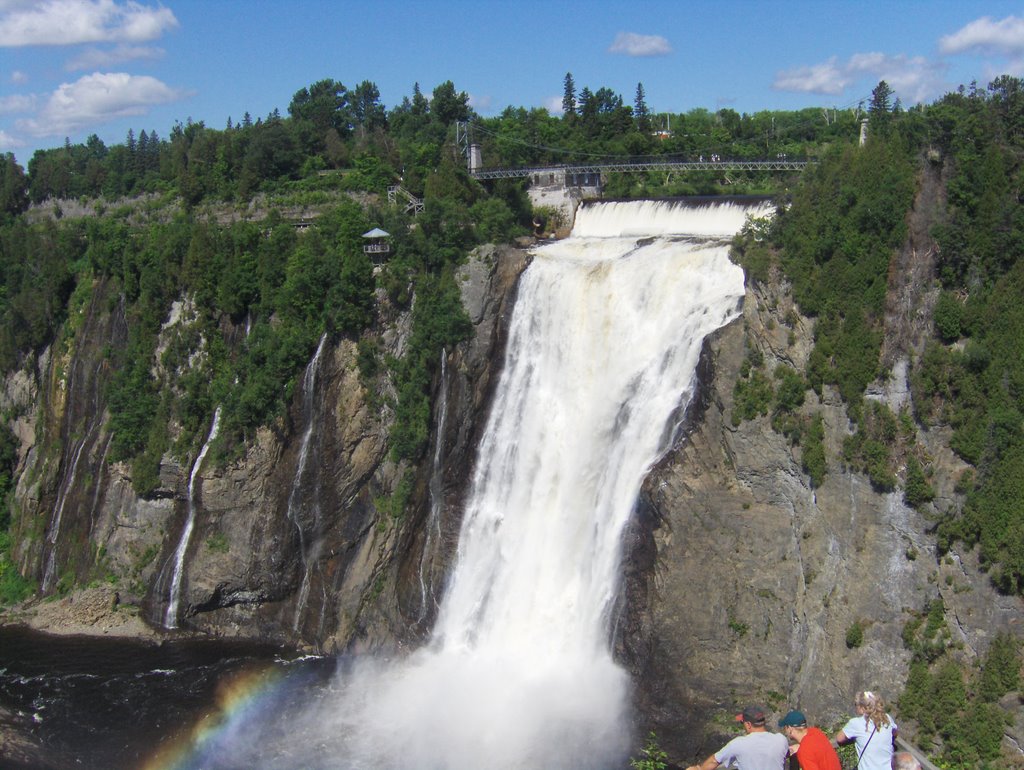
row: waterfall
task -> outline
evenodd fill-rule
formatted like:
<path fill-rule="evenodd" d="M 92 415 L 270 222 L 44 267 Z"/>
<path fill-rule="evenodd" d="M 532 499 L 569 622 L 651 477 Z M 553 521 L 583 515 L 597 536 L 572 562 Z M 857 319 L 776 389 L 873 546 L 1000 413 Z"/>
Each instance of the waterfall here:
<path fill-rule="evenodd" d="M 173 568 L 168 603 L 165 614 L 164 625 L 167 629 L 177 628 L 177 617 L 180 598 L 180 591 L 186 553 L 194 526 L 196 513 L 195 498 L 195 483 L 200 471 L 202 463 L 212 443 L 218 435 L 220 422 L 221 408 L 217 407 L 212 422 L 210 432 L 195 461 L 190 473 L 187 491 L 188 502 L 186 523 L 174 554 Z"/>
<path fill-rule="evenodd" d="M 638 202 L 588 205 L 580 210 L 571 238 L 535 249 L 533 261 L 521 277 L 502 370 L 481 442 L 460 531 L 456 560 L 427 645 L 399 661 L 356 660 L 308 710 L 278 726 L 257 746 L 230 746 L 238 767 L 372 768 L 605 770 L 625 766 L 630 744 L 629 675 L 613 661 L 611 618 L 619 590 L 621 536 L 634 508 L 644 476 L 677 436 L 677 418 L 693 393 L 700 350 L 705 336 L 737 317 L 744 292 L 743 271 L 728 260 L 728 241 L 749 214 L 767 214 L 767 209 L 720 202 L 699 207 L 675 203 Z"/>
<path fill-rule="evenodd" d="M 57 575 L 58 549 L 64 515 L 68 499 L 75 491 L 78 467 L 82 457 L 88 448 L 93 446 L 102 429 L 103 413 L 100 403 L 102 360 L 98 361 L 90 376 L 84 371 L 85 365 L 80 356 L 76 356 L 72 364 L 67 384 L 68 411 L 65 424 L 71 431 L 81 418 L 82 436 L 76 441 L 67 440 L 65 446 L 74 448 L 69 452 L 65 448 L 62 460 L 64 472 L 58 492 L 53 514 L 44 543 L 47 550 L 41 588 L 45 594 L 53 587 Z M 89 388 L 89 401 L 85 404 L 79 403 L 75 395 L 85 388 Z M 96 483 L 95 488 L 98 493 L 100 484 Z M 93 309 L 90 305 L 90 318 Z"/>
<path fill-rule="evenodd" d="M 87 434 L 80 439 L 74 451 L 72 460 L 60 487 L 53 517 L 46 540 L 49 547 L 41 586 L 41 590 L 45 593 L 52 588 L 56 572 L 57 548 L 63 515 L 68 496 L 73 488 L 79 462 L 81 455 L 87 444 L 90 436 Z"/>
<path fill-rule="evenodd" d="M 313 357 L 305 370 L 302 383 L 303 403 L 303 419 L 306 425 L 301 441 L 296 470 L 289 496 L 287 514 L 297 529 L 300 543 L 300 551 L 303 567 L 303 575 L 293 621 L 293 630 L 298 631 L 310 588 L 310 571 L 318 555 L 318 541 L 314 540 L 312 547 L 307 545 L 301 512 L 305 475 L 311 441 L 317 421 L 315 419 L 315 388 L 319 364 L 327 338 L 326 331 L 321 337 Z M 314 525 L 318 525 L 320 517 L 318 483 L 313 483 L 310 487 L 314 520 Z"/>
<path fill-rule="evenodd" d="M 440 364 L 441 370 L 441 381 L 439 391 L 439 402 L 437 411 L 435 448 L 432 460 L 431 474 L 428 486 L 430 505 L 430 512 L 425 528 L 424 543 L 419 566 L 419 578 L 421 601 L 418 622 L 422 623 L 426 620 L 433 595 L 432 586 L 429 576 L 431 555 L 441 534 L 440 527 L 442 509 L 444 504 L 442 483 L 443 463 L 443 442 L 447 420 L 448 406 L 447 396 L 448 382 L 447 353 L 442 349 Z"/>

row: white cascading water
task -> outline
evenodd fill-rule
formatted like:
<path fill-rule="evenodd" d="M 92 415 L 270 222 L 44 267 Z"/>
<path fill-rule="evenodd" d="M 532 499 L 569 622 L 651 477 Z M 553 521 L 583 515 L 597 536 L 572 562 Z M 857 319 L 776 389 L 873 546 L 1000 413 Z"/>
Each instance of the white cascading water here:
<path fill-rule="evenodd" d="M 169 592 L 168 604 L 165 612 L 164 625 L 167 629 L 177 628 L 181 584 L 186 553 L 195 523 L 196 510 L 195 501 L 195 483 L 206 455 L 212 443 L 217 437 L 219 431 L 221 408 L 218 406 L 214 414 L 209 434 L 194 463 L 189 478 L 187 493 L 187 516 L 185 526 L 174 554 L 173 569 Z"/>
<path fill-rule="evenodd" d="M 437 411 L 436 432 L 436 440 L 428 489 L 429 493 L 430 512 L 426 522 L 423 549 L 420 559 L 419 572 L 420 595 L 421 599 L 418 622 L 424 622 L 434 600 L 430 575 L 430 560 L 440 536 L 441 513 L 444 505 L 442 485 L 444 434 L 447 421 L 448 405 L 447 397 L 448 381 L 447 352 L 443 349 L 440 359 L 441 382 L 439 390 L 439 403 Z"/>
<path fill-rule="evenodd" d="M 90 437 L 88 434 L 80 439 L 74 451 L 72 461 L 59 490 L 53 518 L 46 540 L 49 550 L 46 560 L 41 588 L 44 593 L 52 588 L 56 574 L 57 548 L 60 533 L 63 514 L 68 496 L 73 488 L 76 477 L 77 468 L 81 455 L 87 444 Z"/>
<path fill-rule="evenodd" d="M 747 215 L 764 216 L 770 208 L 719 202 L 699 207 L 661 202 L 590 204 L 580 209 L 571 238 L 538 248 L 521 279 L 500 380 L 481 445 L 459 539 L 457 558 L 430 642 L 404 659 L 388 662 L 360 660 L 317 703 L 259 746 L 231 746 L 240 767 L 407 768 L 434 770 L 616 768 L 624 766 L 631 742 L 628 674 L 612 660 L 611 617 L 619 588 L 621 535 L 635 505 L 644 476 L 670 444 L 681 410 L 692 394 L 703 338 L 737 316 L 744 290 L 743 272 L 728 259 L 728 238 L 740 229 Z"/>
<path fill-rule="evenodd" d="M 317 423 L 315 416 L 315 390 L 319 364 L 327 338 L 326 331 L 321 337 L 313 357 L 305 370 L 302 387 L 303 397 L 303 418 L 306 424 L 301 442 L 296 471 L 289 496 L 287 514 L 297 529 L 300 543 L 300 552 L 303 568 L 303 576 L 297 600 L 293 622 L 293 630 L 298 630 L 309 594 L 310 586 L 310 571 L 317 558 L 318 543 L 314 542 L 312 547 L 307 542 L 301 518 L 301 505 L 304 492 L 310 493 L 315 522 L 319 524 L 319 491 L 318 482 L 308 485 L 304 484 L 311 440 Z"/>

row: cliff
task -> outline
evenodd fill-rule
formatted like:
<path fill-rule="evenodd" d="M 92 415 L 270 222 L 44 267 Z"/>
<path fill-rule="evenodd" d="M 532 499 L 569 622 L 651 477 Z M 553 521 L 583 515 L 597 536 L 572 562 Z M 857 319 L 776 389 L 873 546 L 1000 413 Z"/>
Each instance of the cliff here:
<path fill-rule="evenodd" d="M 0 409 L 11 415 L 20 446 L 15 499 L 15 552 L 21 572 L 39 580 L 46 594 L 62 594 L 101 574 L 118 587 L 115 594 L 89 595 L 85 622 L 68 599 L 67 612 L 30 605 L 16 615 L 46 628 L 143 633 L 102 620 L 103 605 L 144 619 L 160 634 L 171 582 L 172 560 L 193 504 L 196 523 L 184 558 L 180 626 L 190 632 L 285 641 L 330 652 L 414 646 L 429 631 L 456 543 L 459 514 L 503 344 L 504 324 L 527 253 L 513 248 L 478 248 L 459 273 L 462 299 L 475 327 L 472 340 L 447 352 L 434 382 L 431 447 L 417 468 L 389 460 L 387 438 L 394 414 L 360 379 L 355 341 L 328 343 L 307 371 L 317 386 L 296 388 L 287 417 L 259 431 L 241 455 L 210 459 L 193 472 L 195 452 L 185 461 L 163 456 L 157 491 L 142 498 L 133 491 L 130 468 L 107 460 L 110 438 L 102 394 L 106 346 L 123 344 L 126 334 L 122 310 L 109 288 L 98 282 L 64 336 L 24 369 L 7 375 Z M 758 350 L 770 370 L 781 362 L 802 370 L 812 347 L 814 323 L 794 306 L 783 279 L 748 284 L 743 316 L 706 341 L 698 396 L 688 409 L 681 438 L 646 480 L 635 520 L 627 532 L 621 619 L 616 629 L 617 656 L 633 672 L 643 731 L 653 728 L 672 757 L 690 759 L 717 748 L 738 705 L 758 700 L 778 712 L 798 706 L 826 726 L 847 712 L 854 691 L 870 687 L 894 698 L 906 677 L 910 657 L 901 640 L 904 627 L 940 596 L 963 658 L 981 656 L 995 632 L 1016 626 L 1022 603 L 994 591 L 972 552 L 937 553 L 932 516 L 958 503 L 954 483 L 962 468 L 941 428 L 916 431 L 933 460 L 936 499 L 919 511 L 905 505 L 901 491 L 882 493 L 841 461 L 843 440 L 853 431 L 845 406 L 835 391 L 809 392 L 799 414 L 823 416 L 828 473 L 816 488 L 802 467 L 800 449 L 771 427 L 769 416 L 733 423 L 734 387 L 749 350 Z M 867 394 L 897 407 L 909 403 L 908 364 L 931 329 L 933 255 L 928 226 L 942 202 L 938 178 L 924 174 L 906 247 L 893 257 L 884 360 L 889 375 Z M 381 312 L 384 351 L 398 356 L 407 340 L 409 317 Z M 165 327 L 190 322 L 187 297 Z M 848 631 L 860 627 L 864 641 L 848 645 Z"/>
<path fill-rule="evenodd" d="M 817 488 L 802 468 L 800 448 L 772 428 L 769 415 L 733 424 L 734 388 L 749 351 L 759 352 L 769 373 L 781 363 L 803 371 L 813 345 L 814 320 L 800 315 L 784 280 L 776 274 L 766 283 L 748 281 L 743 317 L 707 340 L 701 367 L 702 390 L 688 411 L 683 440 L 648 476 L 627 546 L 627 614 L 617 643 L 637 678 L 640 709 L 670 755 L 683 761 L 705 757 L 732 735 L 732 715 L 746 702 L 762 703 L 778 715 L 798 707 L 826 728 L 848 719 L 854 693 L 868 688 L 893 701 L 902 691 L 911 657 L 902 637 L 906 624 L 923 619 L 934 600 L 941 599 L 952 638 L 947 642 L 964 664 L 975 665 L 1000 630 L 1020 634 L 1021 600 L 997 592 L 978 566 L 977 552 L 956 547 L 940 557 L 934 535 L 935 518 L 962 502 L 954 486 L 966 466 L 948 447 L 949 429 L 916 427 L 916 439 L 932 458 L 934 501 L 918 510 L 905 504 L 902 489 L 879 493 L 866 476 L 843 465 L 843 442 L 855 429 L 839 393 L 825 385 L 820 398 L 810 391 L 799 413 L 823 416 L 828 473 Z M 870 387 L 866 398 L 886 402 L 894 412 L 912 407 L 908 374 L 910 358 L 920 354 L 932 328 L 931 312 L 939 289 L 934 278 L 936 247 L 929 234 L 944 205 L 940 168 L 922 171 L 905 245 L 891 259 L 881 380 Z M 1020 704 L 1012 703 L 1015 725 L 1006 732 L 1018 746 L 1024 737 Z M 855 626 L 862 638 L 848 635 Z"/>
<path fill-rule="evenodd" d="M 457 531 L 457 502 L 464 470 L 471 462 L 478 417 L 485 408 L 493 361 L 500 361 L 503 318 L 527 254 L 514 248 L 482 247 L 459 270 L 463 300 L 476 329 L 471 344 L 446 353 L 444 387 L 449 416 L 437 456 L 413 469 L 389 460 L 387 434 L 394 417 L 385 399 L 369 391 L 358 375 L 356 342 L 346 339 L 327 345 L 306 371 L 316 385 L 297 388 L 287 417 L 259 431 L 240 456 L 207 459 L 195 470 L 196 453 L 184 463 L 168 453 L 161 459 L 158 489 L 142 498 L 133 491 L 130 466 L 106 461 L 111 439 L 102 396 L 107 364 L 104 347 L 125 343 L 123 311 L 102 282 L 93 286 L 89 300 L 58 342 L 26 367 L 7 376 L 0 410 L 17 415 L 11 426 L 20 443 L 14 510 L 14 550 L 21 572 L 38 580 L 44 595 L 72 595 L 58 605 L 29 603 L 8 616 L 50 630 L 139 633 L 139 626 L 92 616 L 84 623 L 77 610 L 96 601 L 74 600 L 82 583 L 102 577 L 117 588 L 107 607 L 122 617 L 137 616 L 162 633 L 176 554 L 192 505 L 196 516 L 183 560 L 179 626 L 187 632 L 277 640 L 332 651 L 392 646 L 421 637 L 432 621 L 434 588 L 442 579 Z M 382 298 L 381 338 L 387 354 L 400 355 L 408 334 L 409 315 L 389 313 Z M 176 304 L 163 329 L 167 340 L 193 317 L 186 297 Z M 433 493 L 441 538 L 424 539 L 424 522 L 432 507 Z M 400 495 L 405 509 L 391 503 Z"/>

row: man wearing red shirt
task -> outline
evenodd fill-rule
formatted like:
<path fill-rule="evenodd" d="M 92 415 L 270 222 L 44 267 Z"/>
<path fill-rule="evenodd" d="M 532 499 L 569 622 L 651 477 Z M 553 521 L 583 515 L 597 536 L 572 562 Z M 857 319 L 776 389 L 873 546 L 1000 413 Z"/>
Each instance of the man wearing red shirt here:
<path fill-rule="evenodd" d="M 802 770 L 842 770 L 840 760 L 827 735 L 817 727 L 808 727 L 806 717 L 802 712 L 794 710 L 787 713 L 778 723 L 783 734 L 790 740 L 795 742 L 796 746 L 791 746 L 790 751 L 795 754 Z"/>

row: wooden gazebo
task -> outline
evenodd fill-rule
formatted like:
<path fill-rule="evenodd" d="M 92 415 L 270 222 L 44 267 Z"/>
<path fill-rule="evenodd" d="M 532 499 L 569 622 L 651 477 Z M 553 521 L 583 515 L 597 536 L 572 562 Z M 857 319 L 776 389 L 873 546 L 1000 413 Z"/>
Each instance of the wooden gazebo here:
<path fill-rule="evenodd" d="M 389 233 L 379 228 L 375 228 L 365 233 L 361 236 L 367 241 L 362 248 L 366 254 L 370 255 L 373 260 L 378 261 L 386 255 L 390 253 Z"/>

